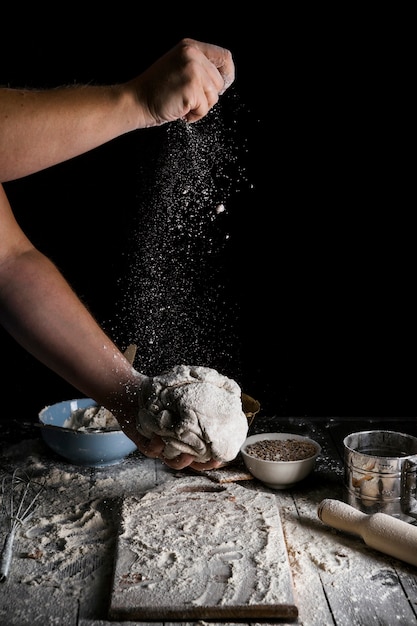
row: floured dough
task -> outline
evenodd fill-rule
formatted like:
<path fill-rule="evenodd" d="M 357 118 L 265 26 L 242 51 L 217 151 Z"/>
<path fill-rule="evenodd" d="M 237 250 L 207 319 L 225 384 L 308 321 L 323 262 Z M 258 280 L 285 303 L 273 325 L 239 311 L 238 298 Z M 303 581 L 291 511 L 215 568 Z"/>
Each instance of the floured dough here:
<path fill-rule="evenodd" d="M 213 459 L 223 462 L 231 461 L 236 457 L 247 435 L 248 422 L 242 407 L 241 389 L 235 381 L 219 373 L 215 369 L 199 366 L 178 365 L 168 372 L 150 379 L 144 393 L 144 407 L 140 409 L 137 426 L 140 433 L 149 438 L 156 434 L 162 438 L 165 443 L 164 456 L 171 459 L 182 453 L 193 454 L 198 462 L 205 462 Z"/>

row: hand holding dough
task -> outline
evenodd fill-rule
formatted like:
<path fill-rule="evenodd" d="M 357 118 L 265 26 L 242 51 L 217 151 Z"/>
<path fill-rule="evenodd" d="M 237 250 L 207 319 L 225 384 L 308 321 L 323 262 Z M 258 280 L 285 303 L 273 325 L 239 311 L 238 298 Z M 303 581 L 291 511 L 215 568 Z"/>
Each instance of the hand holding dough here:
<path fill-rule="evenodd" d="M 179 365 L 160 375 L 148 379 L 144 384 L 142 390 L 142 406 L 139 410 L 137 428 L 142 435 L 150 439 L 155 434 L 160 436 L 165 443 L 164 456 L 169 460 L 183 453 L 193 454 L 197 461 L 202 463 L 213 459 L 223 462 L 231 461 L 236 457 L 246 437 L 248 429 L 248 422 L 242 407 L 241 390 L 236 382 L 211 368 L 200 366 Z"/>

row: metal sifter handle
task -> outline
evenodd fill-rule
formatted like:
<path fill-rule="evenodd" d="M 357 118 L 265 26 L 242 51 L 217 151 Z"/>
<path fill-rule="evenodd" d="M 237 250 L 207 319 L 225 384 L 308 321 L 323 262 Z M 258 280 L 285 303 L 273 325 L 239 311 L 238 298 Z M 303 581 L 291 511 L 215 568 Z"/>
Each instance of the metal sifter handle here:
<path fill-rule="evenodd" d="M 417 520 L 417 455 L 413 456 L 405 459 L 402 467 L 401 482 L 401 510 L 407 515 Z"/>

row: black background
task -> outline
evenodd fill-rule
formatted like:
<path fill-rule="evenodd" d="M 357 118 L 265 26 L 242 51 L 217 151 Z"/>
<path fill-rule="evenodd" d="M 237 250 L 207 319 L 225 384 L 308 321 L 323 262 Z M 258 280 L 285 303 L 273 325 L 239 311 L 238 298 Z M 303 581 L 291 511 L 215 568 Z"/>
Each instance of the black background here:
<path fill-rule="evenodd" d="M 1 43 L 0 83 L 13 86 L 44 87 L 81 82 L 110 83 L 126 80 L 140 72 L 185 35 L 231 48 L 236 64 L 236 82 L 222 100 L 223 113 L 234 129 L 240 171 L 245 173 L 231 190 L 225 218 L 230 240 L 217 259 L 226 288 L 225 320 L 231 304 L 230 346 L 223 350 L 224 331 L 206 338 L 211 345 L 209 364 L 236 378 L 245 391 L 259 400 L 264 413 L 286 416 L 415 416 L 415 260 L 414 191 L 411 186 L 410 83 L 407 16 L 292 9 L 271 14 L 261 7 L 224 18 L 211 5 L 202 7 L 199 18 L 190 14 L 191 8 L 180 7 L 170 14 L 162 9 L 135 16 L 122 4 L 110 15 L 88 18 L 70 11 L 57 15 L 5 15 L 3 24 L 6 34 Z M 137 217 L 138 198 L 146 192 L 147 179 L 137 173 L 164 144 L 164 131 L 156 129 L 126 135 L 88 154 L 35 175 L 5 185 L 20 224 L 35 244 L 53 259 L 107 331 L 113 332 L 119 299 L 131 258 L 126 242 Z M 44 405 L 79 394 L 37 362 L 1 330 L 2 384 L 2 418 L 16 415 L 31 420 Z M 130 328 L 118 328 L 113 337 L 123 349 L 132 339 Z"/>

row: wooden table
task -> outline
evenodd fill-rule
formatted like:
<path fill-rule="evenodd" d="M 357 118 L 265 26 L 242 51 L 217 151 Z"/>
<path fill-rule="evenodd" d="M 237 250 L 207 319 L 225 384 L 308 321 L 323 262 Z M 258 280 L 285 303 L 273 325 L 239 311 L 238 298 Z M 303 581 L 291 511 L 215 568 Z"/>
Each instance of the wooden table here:
<path fill-rule="evenodd" d="M 7 422 L 0 427 L 0 462 L 3 468 L 25 467 L 40 468 L 40 472 L 48 477 L 53 488 L 40 504 L 28 529 L 24 528 L 18 533 L 9 579 L 0 586 L 0 625 L 32 626 L 36 624 L 60 626 L 108 626 L 120 623 L 108 619 L 108 603 L 114 559 L 114 548 L 118 525 L 116 503 L 125 495 L 143 492 L 174 477 L 174 473 L 158 461 L 146 459 L 136 451 L 120 465 L 98 469 L 75 467 L 57 458 L 45 446 L 36 427 Z M 317 507 L 324 498 L 344 500 L 342 442 L 345 435 L 354 431 L 378 429 L 394 430 L 417 436 L 417 420 L 407 419 L 383 420 L 283 418 L 273 417 L 257 417 L 250 433 L 276 431 L 307 435 L 320 443 L 322 450 L 314 472 L 294 489 L 274 492 L 280 511 L 292 573 L 295 598 L 299 614 L 294 622 L 278 622 L 308 626 L 367 626 L 371 624 L 408 626 L 417 623 L 417 568 L 368 548 L 360 537 L 332 529 L 318 520 Z M 255 480 L 245 482 L 247 488 L 268 490 Z M 89 532 L 94 524 L 96 534 Z M 4 522 L 0 527 L 4 535 Z"/>

